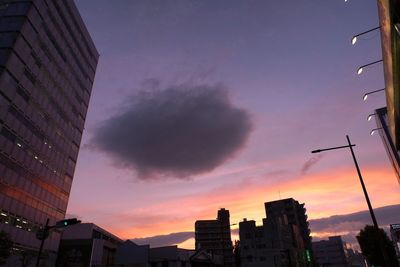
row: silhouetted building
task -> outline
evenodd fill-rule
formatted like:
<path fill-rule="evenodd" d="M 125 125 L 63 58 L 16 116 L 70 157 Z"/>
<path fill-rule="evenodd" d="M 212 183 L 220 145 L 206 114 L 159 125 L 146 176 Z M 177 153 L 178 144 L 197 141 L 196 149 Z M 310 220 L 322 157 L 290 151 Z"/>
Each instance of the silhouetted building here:
<path fill-rule="evenodd" d="M 367 262 L 364 256 L 358 251 L 354 251 L 354 250 L 350 248 L 346 248 L 346 255 L 349 266 L 350 267 L 368 267 L 370 266 Z"/>
<path fill-rule="evenodd" d="M 149 259 L 149 253 L 150 245 L 138 245 L 130 240 L 127 240 L 119 246 L 116 251 L 115 256 L 115 263 L 117 267 L 148 267 Z"/>
<path fill-rule="evenodd" d="M 300 203 L 292 198 L 287 198 L 289 199 L 284 199 L 265 203 L 265 208 L 267 219 L 272 218 L 279 218 L 283 215 L 287 216 L 288 224 L 296 225 L 298 228 L 304 244 L 304 248 L 311 253 L 312 249 L 311 239 L 309 225 L 308 220 L 307 222 L 308 217 L 306 213 L 305 203 L 300 204 Z"/>
<path fill-rule="evenodd" d="M 117 248 L 115 266 L 120 267 L 187 267 L 191 267 L 190 259 L 195 253 L 195 251 L 186 249 L 179 248 L 175 245 L 162 247 L 150 248 L 149 245 L 138 245 L 131 241 L 127 239 L 122 245 Z"/>
<path fill-rule="evenodd" d="M 241 266 L 246 267 L 277 266 L 306 266 L 304 244 L 297 225 L 289 224 L 285 214 L 280 217 L 272 217 L 263 220 L 263 226 L 256 226 L 255 220 L 245 220 L 239 223 L 240 247 Z"/>
<path fill-rule="evenodd" d="M 257 226 L 254 220 L 245 220 L 239 223 L 240 247 L 240 252 L 241 266 L 246 267 L 277 266 L 281 267 L 292 266 L 309 266 L 313 264 L 311 249 L 311 244 L 307 249 L 306 245 L 310 240 L 306 211 L 304 205 L 293 199 L 289 198 L 265 203 L 266 216 L 261 226 Z"/>
<path fill-rule="evenodd" d="M 169 246 L 153 248 L 150 248 L 150 267 L 190 267 L 190 257 L 196 252 L 193 250 L 179 248 L 175 245 L 176 246 Z"/>
<path fill-rule="evenodd" d="M 349 267 L 348 257 L 346 254 L 347 252 L 345 244 L 342 240 L 341 236 L 334 236 L 327 239 L 329 240 L 324 240 L 313 242 L 312 243 L 313 250 L 315 259 L 317 266 L 322 267 L 328 266 L 337 267 Z"/>
<path fill-rule="evenodd" d="M 391 224 L 390 227 L 390 232 L 392 241 L 396 251 L 397 256 L 400 263 L 400 224 Z"/>
<path fill-rule="evenodd" d="M 199 220 L 195 222 L 195 241 L 196 251 L 204 250 L 214 254 L 223 256 L 223 266 L 233 266 L 234 259 L 233 258 L 233 248 L 231 238 L 230 226 L 229 211 L 225 209 L 220 209 L 218 212 L 218 216 L 216 220 Z"/>
<path fill-rule="evenodd" d="M 215 254 L 210 251 L 202 250 L 198 250 L 191 256 L 190 261 L 190 266 L 193 267 L 220 267 L 224 266 L 223 263 L 223 256 L 221 255 Z"/>
<path fill-rule="evenodd" d="M 22 1 L 2 0 L 0 4 L 0 150 L 0 229 L 9 232 L 17 250 L 37 250 L 41 242 L 35 238 L 35 231 L 50 218 L 50 226 L 59 220 L 64 219 L 71 187 L 83 129 L 98 58 L 98 54 L 73 0 L 42 0 Z M 55 260 L 55 254 L 58 249 L 60 233 L 53 231 L 45 242 L 44 249 L 51 259 Z"/>
<path fill-rule="evenodd" d="M 114 266 L 116 250 L 123 242 L 121 239 L 92 223 L 83 223 L 70 226 L 65 228 L 62 233 L 57 260 L 57 266 L 94 266 L 103 267 Z"/>

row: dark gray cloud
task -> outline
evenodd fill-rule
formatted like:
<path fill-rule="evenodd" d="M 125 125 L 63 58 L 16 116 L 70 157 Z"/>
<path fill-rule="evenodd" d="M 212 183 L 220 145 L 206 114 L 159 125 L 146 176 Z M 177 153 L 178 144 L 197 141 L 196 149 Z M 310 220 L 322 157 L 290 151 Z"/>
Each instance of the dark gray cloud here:
<path fill-rule="evenodd" d="M 142 245 L 150 245 L 150 247 L 157 247 L 175 245 L 179 244 L 188 240 L 195 237 L 195 233 L 190 231 L 186 232 L 181 232 L 173 233 L 165 235 L 159 235 L 150 237 L 140 238 L 130 239 L 137 244 Z M 232 235 L 233 234 L 239 234 L 239 229 L 236 228 L 231 230 Z"/>
<path fill-rule="evenodd" d="M 301 172 L 302 175 L 306 174 L 312 166 L 313 166 L 321 160 L 323 156 L 324 155 L 321 154 L 314 156 L 305 162 L 302 167 Z"/>
<path fill-rule="evenodd" d="M 310 220 L 310 227 L 312 232 L 331 232 L 354 231 L 358 231 L 367 224 L 372 224 L 370 214 L 368 210 L 342 215 L 335 215 L 330 217 L 318 219 Z M 392 205 L 373 209 L 378 222 L 381 227 L 391 224 L 400 222 L 400 205 Z"/>
<path fill-rule="evenodd" d="M 185 177 L 210 171 L 223 163 L 234 155 L 245 143 L 252 128 L 251 117 L 245 110 L 232 105 L 227 90 L 219 85 L 214 86 L 206 85 L 191 85 L 185 84 L 170 87 L 164 90 L 150 89 L 140 91 L 121 113 L 107 120 L 95 131 L 90 145 L 109 154 L 119 166 L 136 170 L 140 179 L 166 176 Z M 152 82 L 151 87 L 156 83 Z"/>
<path fill-rule="evenodd" d="M 159 247 L 164 246 L 175 245 L 183 242 L 191 238 L 194 238 L 194 232 L 180 232 L 176 233 L 172 233 L 167 235 L 161 235 L 143 238 L 130 239 L 137 244 L 141 245 L 145 245 L 149 244 L 151 248 L 152 247 Z"/>
<path fill-rule="evenodd" d="M 342 215 L 336 215 L 325 218 L 310 220 L 310 228 L 312 232 L 317 234 L 326 232 L 333 233 L 342 233 L 347 232 L 347 234 L 342 235 L 343 240 L 349 243 L 355 244 L 357 247 L 357 242 L 355 237 L 359 232 L 365 225 L 372 225 L 372 221 L 368 210 Z M 386 207 L 375 208 L 374 212 L 380 227 L 388 231 L 389 225 L 395 223 L 400 223 L 400 205 L 391 205 Z M 321 238 L 313 238 L 313 240 L 318 240 Z"/>

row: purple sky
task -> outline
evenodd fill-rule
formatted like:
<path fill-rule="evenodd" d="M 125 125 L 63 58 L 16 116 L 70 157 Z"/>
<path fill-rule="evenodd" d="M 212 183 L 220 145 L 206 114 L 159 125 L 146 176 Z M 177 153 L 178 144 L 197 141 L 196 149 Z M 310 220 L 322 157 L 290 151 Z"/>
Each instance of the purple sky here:
<path fill-rule="evenodd" d="M 379 136 L 368 135 L 375 123 L 366 121 L 367 115 L 385 105 L 383 92 L 373 95 L 365 102 L 361 101 L 363 94 L 384 87 L 382 65 L 371 66 L 360 76 L 356 75 L 356 67 L 382 58 L 379 33 L 375 32 L 362 39 L 354 46 L 350 45 L 351 36 L 377 26 L 378 22 L 376 1 L 354 0 L 349 1 L 285 0 L 256 1 L 208 0 L 203 1 L 175 0 L 133 1 L 75 0 L 77 5 L 100 54 L 92 95 L 68 208 L 68 212 L 104 227 L 124 238 L 144 237 L 178 232 L 193 231 L 195 219 L 214 219 L 217 208 L 224 207 L 231 211 L 231 222 L 237 222 L 245 217 L 259 221 L 265 216 L 262 203 L 282 197 L 293 197 L 306 204 L 309 217 L 314 219 L 341 213 L 352 213 L 366 208 L 349 152 L 336 151 L 314 158 L 310 151 L 319 148 L 346 144 L 346 133 L 357 144 L 356 151 L 374 206 L 382 206 L 399 203 L 400 190 Z M 195 90 L 222 88 L 227 95 L 218 103 L 230 110 L 240 109 L 251 117 L 252 130 L 246 132 L 214 167 L 202 172 L 194 172 L 183 179 L 170 168 L 156 179 L 141 179 L 139 162 L 132 165 L 128 162 L 138 155 L 131 155 L 124 160 L 93 141 L 104 125 L 113 125 L 120 132 L 107 135 L 119 140 L 127 140 L 127 150 L 136 137 L 136 127 L 124 134 L 125 129 L 142 122 L 116 124 L 116 118 L 148 111 L 167 89 L 182 88 Z M 148 106 L 142 109 L 138 107 L 144 89 L 156 89 L 156 94 Z M 223 143 L 229 138 L 222 138 L 216 145 Z M 169 149 L 172 156 L 178 151 Z"/>

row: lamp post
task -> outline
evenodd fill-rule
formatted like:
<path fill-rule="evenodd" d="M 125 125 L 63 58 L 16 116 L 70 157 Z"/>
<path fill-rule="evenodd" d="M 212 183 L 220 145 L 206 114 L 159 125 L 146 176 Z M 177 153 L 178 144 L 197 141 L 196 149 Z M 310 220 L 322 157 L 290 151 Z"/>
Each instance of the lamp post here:
<path fill-rule="evenodd" d="M 358 34 L 354 35 L 351 40 L 351 44 L 354 45 L 355 45 L 355 44 L 357 41 L 357 37 L 359 37 L 360 36 L 368 33 L 378 29 L 381 27 L 379 26 L 371 29 Z"/>
<path fill-rule="evenodd" d="M 348 135 L 346 135 L 347 141 L 348 141 L 348 145 L 335 147 L 323 149 L 320 149 L 312 151 L 311 153 L 318 153 L 329 150 L 332 150 L 344 148 L 350 148 L 351 153 L 359 178 L 362 188 L 368 207 L 370 214 L 372 220 L 375 228 L 378 229 L 378 224 L 368 195 L 358 164 L 358 163 L 353 150 L 353 146 L 355 146 L 355 144 L 351 144 L 350 139 Z"/>
<path fill-rule="evenodd" d="M 42 252 L 45 239 L 47 239 L 49 235 L 50 230 L 57 228 L 64 228 L 68 226 L 76 224 L 81 223 L 81 221 L 76 219 L 77 218 L 65 219 L 57 222 L 55 225 L 49 226 L 49 218 L 48 218 L 44 227 L 39 230 L 36 234 L 37 239 L 41 240 L 40 248 L 39 249 L 37 260 L 35 266 L 38 267 L 40 262 Z"/>
<path fill-rule="evenodd" d="M 370 65 L 374 65 L 375 64 L 383 61 L 382 59 L 380 60 L 378 60 L 361 66 L 357 69 L 357 74 L 360 75 L 363 71 L 364 68 L 370 66 Z"/>
<path fill-rule="evenodd" d="M 366 101 L 369 95 L 372 94 L 376 93 L 377 92 L 383 91 L 386 89 L 384 88 L 382 89 L 380 89 L 369 92 L 364 94 L 363 97 L 363 101 Z"/>
<path fill-rule="evenodd" d="M 312 151 L 311 153 L 318 153 L 324 151 L 337 149 L 346 148 L 350 148 L 350 149 L 359 178 L 363 191 L 369 210 L 371 218 L 373 222 L 374 228 L 378 231 L 379 231 L 379 227 L 368 195 L 357 161 L 352 147 L 356 145 L 355 144 L 351 144 L 350 139 L 348 135 L 346 135 L 347 141 L 348 141 L 348 145 L 342 146 L 323 149 L 320 149 Z M 379 237 L 378 241 L 381 252 L 382 253 L 385 264 L 387 264 L 383 266 L 391 266 L 388 254 L 383 244 L 383 240 Z M 380 128 L 376 128 L 378 129 L 373 129 L 375 130 L 382 129 Z"/>

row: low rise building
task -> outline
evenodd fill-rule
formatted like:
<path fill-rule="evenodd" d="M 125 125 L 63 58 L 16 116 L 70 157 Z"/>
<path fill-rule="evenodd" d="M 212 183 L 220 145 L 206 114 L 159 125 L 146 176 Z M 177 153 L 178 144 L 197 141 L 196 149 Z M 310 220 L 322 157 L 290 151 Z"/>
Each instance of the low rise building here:
<path fill-rule="evenodd" d="M 195 253 L 195 251 L 186 249 L 179 248 L 175 245 L 173 246 L 169 246 L 153 248 L 150 248 L 149 254 L 150 256 L 150 266 L 153 267 L 191 267 L 190 260 L 191 256 Z"/>
<path fill-rule="evenodd" d="M 117 247 L 123 243 L 121 239 L 98 226 L 92 223 L 83 223 L 81 224 L 72 225 L 64 229 L 64 231 L 62 232 L 57 261 L 57 266 L 88 266 L 93 267 L 114 266 L 115 262 L 115 254 Z"/>
<path fill-rule="evenodd" d="M 127 240 L 117 248 L 115 256 L 115 263 L 117 267 L 148 267 L 149 259 L 150 261 L 149 255 L 150 245 L 139 245 L 129 240 Z"/>
<path fill-rule="evenodd" d="M 221 255 L 214 254 L 211 252 L 204 250 L 200 250 L 198 251 L 197 251 L 192 255 L 190 259 L 191 267 L 220 267 L 224 266 L 223 263 L 223 256 Z"/>
<path fill-rule="evenodd" d="M 400 263 L 400 224 L 391 224 L 390 227 L 391 238 L 396 251 L 397 256 Z"/>
<path fill-rule="evenodd" d="M 348 258 L 346 254 L 347 252 L 345 244 L 342 240 L 341 236 L 333 236 L 328 238 L 328 240 L 324 240 L 312 242 L 312 244 L 314 255 L 317 265 L 321 267 L 325 266 L 342 267 L 348 267 L 349 265 Z"/>

